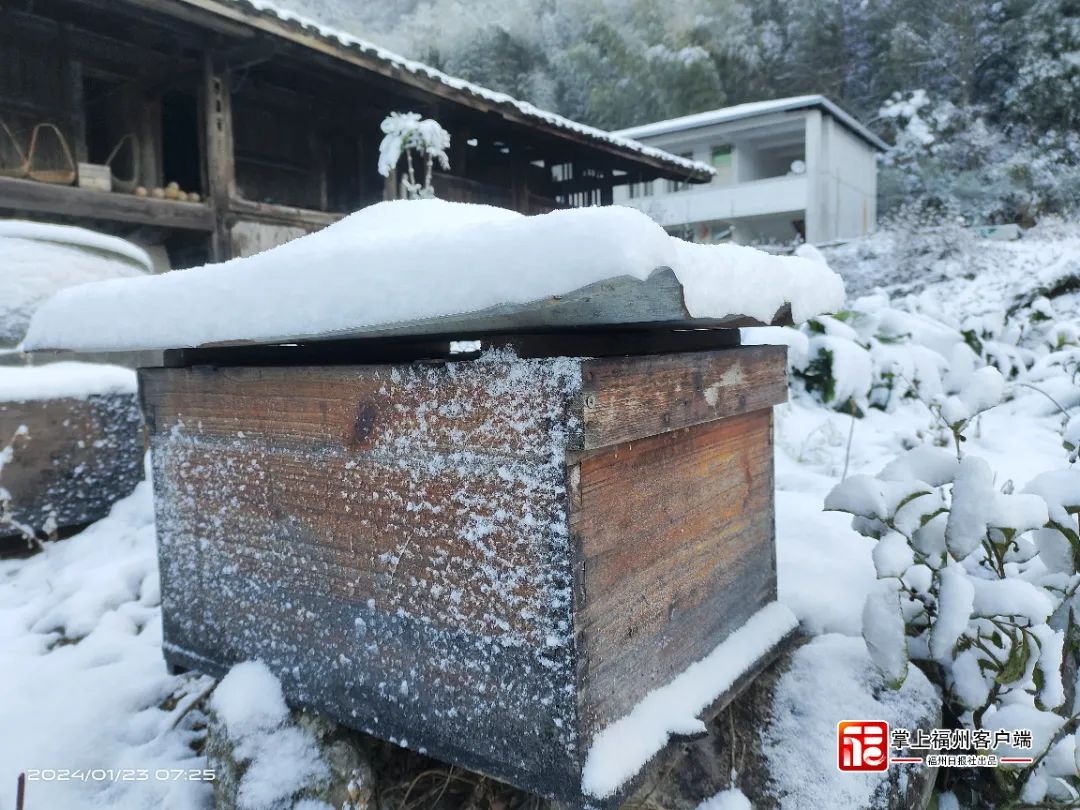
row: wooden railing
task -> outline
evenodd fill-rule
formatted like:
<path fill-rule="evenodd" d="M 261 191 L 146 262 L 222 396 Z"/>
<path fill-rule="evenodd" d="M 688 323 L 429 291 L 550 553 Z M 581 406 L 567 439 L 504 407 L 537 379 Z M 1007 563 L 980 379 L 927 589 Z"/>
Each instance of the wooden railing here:
<path fill-rule="evenodd" d="M 445 173 L 435 172 L 433 176 L 433 183 L 437 197 L 448 201 L 485 204 L 516 210 L 526 214 L 540 214 L 559 208 L 568 207 L 555 200 L 539 195 L 525 189 L 516 201 L 512 189 L 485 183 L 475 180 Z"/>

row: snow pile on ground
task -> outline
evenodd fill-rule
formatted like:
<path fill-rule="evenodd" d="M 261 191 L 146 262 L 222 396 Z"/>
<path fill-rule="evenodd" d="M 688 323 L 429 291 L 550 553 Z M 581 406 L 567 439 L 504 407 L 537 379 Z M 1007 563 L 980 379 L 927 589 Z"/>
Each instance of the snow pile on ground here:
<path fill-rule="evenodd" d="M 233 756 L 244 765 L 237 797 L 237 806 L 243 810 L 266 810 L 291 807 L 293 797 L 312 780 L 329 777 L 329 768 L 320 755 L 313 736 L 303 728 L 287 725 L 289 713 L 279 681 L 262 662 L 246 662 L 236 666 L 220 681 L 211 700 L 211 706 L 223 722 L 234 747 Z"/>
<path fill-rule="evenodd" d="M 144 482 L 126 499 L 116 504 L 110 515 L 74 537 L 46 545 L 45 550 L 30 559 L 0 561 L 0 725 L 0 809 L 13 809 L 17 774 L 27 771 L 26 807 L 140 809 L 152 806 L 186 810 L 210 807 L 210 784 L 195 778 L 207 765 L 192 747 L 200 741 L 201 712 L 187 710 L 212 683 L 209 678 L 169 676 L 161 654 L 161 625 L 151 491 Z"/>
<path fill-rule="evenodd" d="M 697 716 L 728 689 L 757 661 L 797 627 L 797 620 L 788 608 L 775 601 L 760 610 L 702 660 L 690 666 L 670 682 L 646 695 L 631 712 L 606 728 L 595 738 L 588 752 L 582 775 L 583 793 L 600 798 L 611 796 L 661 750 L 672 735 L 689 735 L 706 732 L 705 724 Z"/>
<path fill-rule="evenodd" d="M 748 798 L 739 789 L 729 789 L 717 794 L 699 805 L 697 810 L 753 810 L 752 806 Z"/>
<path fill-rule="evenodd" d="M 73 362 L 59 362 L 40 366 L 24 366 L 0 367 L 0 402 L 19 402 L 61 398 L 84 398 L 96 395 L 121 394 L 134 394 L 137 389 L 136 373 L 130 369 L 114 365 Z"/>
<path fill-rule="evenodd" d="M 84 283 L 108 279 L 134 277 L 152 270 L 151 260 L 146 252 L 127 241 L 81 228 L 14 220 L 0 221 L 0 344 L 13 345 L 22 339 L 35 308 L 60 289 Z"/>
<path fill-rule="evenodd" d="M 831 633 L 815 639 L 795 652 L 791 666 L 777 684 L 773 706 L 774 718 L 762 733 L 763 751 L 769 763 L 773 789 L 783 810 L 803 810 L 807 808 L 866 808 L 874 794 L 884 789 L 883 774 L 840 772 L 837 768 L 836 730 L 838 721 L 863 719 L 886 720 L 892 728 L 914 729 L 937 715 L 938 699 L 936 691 L 923 674 L 914 667 L 901 690 L 889 689 L 871 660 L 861 639 Z"/>
<path fill-rule="evenodd" d="M 799 257 L 778 257 L 735 246 L 695 246 L 676 240 L 640 211 L 619 207 L 571 209 L 530 217 L 500 208 L 430 200 L 384 202 L 366 208 L 322 230 L 248 258 L 151 277 L 98 283 L 60 292 L 36 313 L 25 341 L 26 349 L 114 350 L 187 347 L 233 339 L 270 342 L 336 334 L 360 328 L 473 312 L 503 304 L 523 304 L 565 294 L 594 283 L 624 276 L 644 280 L 657 268 L 670 267 L 683 283 L 689 316 L 708 319 L 742 314 L 767 323 L 786 302 L 799 321 L 843 305 L 843 284 L 824 264 Z"/>

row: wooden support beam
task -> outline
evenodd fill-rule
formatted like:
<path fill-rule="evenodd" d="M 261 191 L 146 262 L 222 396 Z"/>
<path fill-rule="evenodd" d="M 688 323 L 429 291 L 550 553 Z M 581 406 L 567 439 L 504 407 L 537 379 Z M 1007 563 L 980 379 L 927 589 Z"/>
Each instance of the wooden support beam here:
<path fill-rule="evenodd" d="M 319 228 L 332 224 L 342 218 L 345 214 L 334 212 L 319 211 L 291 206 L 259 202 L 246 199 L 237 195 L 229 198 L 228 208 L 231 219 L 240 218 L 273 224 L 304 226 Z"/>
<path fill-rule="evenodd" d="M 88 158 L 86 123 L 86 110 L 84 92 L 82 63 L 77 59 L 70 57 L 70 50 L 65 62 L 65 74 L 69 124 L 72 136 L 72 147 L 76 160 L 80 162 L 86 162 Z"/>
<path fill-rule="evenodd" d="M 215 222 L 212 247 L 212 256 L 215 261 L 226 261 L 232 254 L 228 217 L 230 199 L 236 195 L 234 142 L 229 71 L 216 63 L 212 55 L 208 52 L 204 54 L 203 71 L 203 97 L 207 175 L 207 195 L 213 204 L 215 213 Z"/>

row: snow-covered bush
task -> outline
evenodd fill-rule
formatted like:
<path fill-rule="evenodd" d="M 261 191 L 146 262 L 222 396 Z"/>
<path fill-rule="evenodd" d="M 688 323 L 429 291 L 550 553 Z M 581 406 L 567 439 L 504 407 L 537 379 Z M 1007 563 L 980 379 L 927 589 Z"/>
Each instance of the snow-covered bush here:
<path fill-rule="evenodd" d="M 420 115 L 412 112 L 400 113 L 395 112 L 386 117 L 380 125 L 384 136 L 380 144 L 378 171 L 383 176 L 387 178 L 399 163 L 403 153 L 406 160 L 406 172 L 400 181 L 406 198 L 410 199 L 435 197 L 432 179 L 434 163 L 446 170 L 450 169 L 446 151 L 450 146 L 450 135 L 435 119 L 421 119 Z M 417 181 L 415 161 L 421 161 L 423 168 L 422 182 Z"/>
<path fill-rule="evenodd" d="M 802 391 L 834 409 L 858 415 L 870 407 L 892 412 L 903 400 L 919 400 L 938 412 L 983 366 L 997 369 L 1008 382 L 1041 390 L 1043 381 L 1053 379 L 1052 388 L 1064 379 L 1080 380 L 1080 323 L 1059 317 L 1050 301 L 1042 297 L 1011 315 L 1004 313 L 968 318 L 955 327 L 920 313 L 897 308 L 884 293 L 858 298 L 847 311 L 811 319 L 799 329 L 772 329 L 757 336 L 749 334 L 746 341 L 784 342 L 789 348 L 789 370 Z"/>
<path fill-rule="evenodd" d="M 941 686 L 951 721 L 972 729 L 1022 728 L 1032 730 L 1034 766 L 1027 769 L 1000 769 L 991 776 L 977 769 L 961 772 L 973 797 L 985 802 L 1020 800 L 1026 803 L 1074 801 L 1080 797 L 1075 756 L 1078 715 L 1071 715 L 1073 684 L 1062 680 L 1066 638 L 1073 640 L 1080 603 L 1080 543 L 1075 516 L 1080 512 L 1080 469 L 1070 468 L 1042 473 L 1017 494 L 1011 482 L 998 482 L 985 459 L 963 453 L 965 433 L 979 414 L 999 403 L 1005 382 L 997 368 L 985 366 L 971 372 L 953 394 L 935 399 L 932 410 L 953 437 L 953 450 L 923 444 L 901 455 L 874 476 L 856 474 L 840 483 L 826 498 L 826 509 L 853 514 L 853 528 L 876 541 L 872 556 L 878 580 L 865 601 L 862 632 L 871 657 L 893 686 L 903 684 L 914 661 Z"/>

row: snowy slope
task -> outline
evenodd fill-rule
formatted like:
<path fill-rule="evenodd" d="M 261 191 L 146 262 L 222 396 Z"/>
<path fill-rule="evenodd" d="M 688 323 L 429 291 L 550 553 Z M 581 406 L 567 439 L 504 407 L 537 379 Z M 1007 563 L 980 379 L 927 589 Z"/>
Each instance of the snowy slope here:
<path fill-rule="evenodd" d="M 109 516 L 77 536 L 49 546 L 44 552 L 26 561 L 0 561 L 0 721 L 6 730 L 0 738 L 0 810 L 13 810 L 16 775 L 30 769 L 130 769 L 148 772 L 148 776 L 109 774 L 28 782 L 26 808 L 111 808 L 133 810 L 155 806 L 190 809 L 209 807 L 209 784 L 187 779 L 151 778 L 158 769 L 202 769 L 206 763 L 188 747 L 199 737 L 193 729 L 199 713 L 184 713 L 192 701 L 210 682 L 205 678 L 168 676 L 161 654 L 161 627 L 151 491 L 142 483 L 130 497 L 116 504 Z"/>

